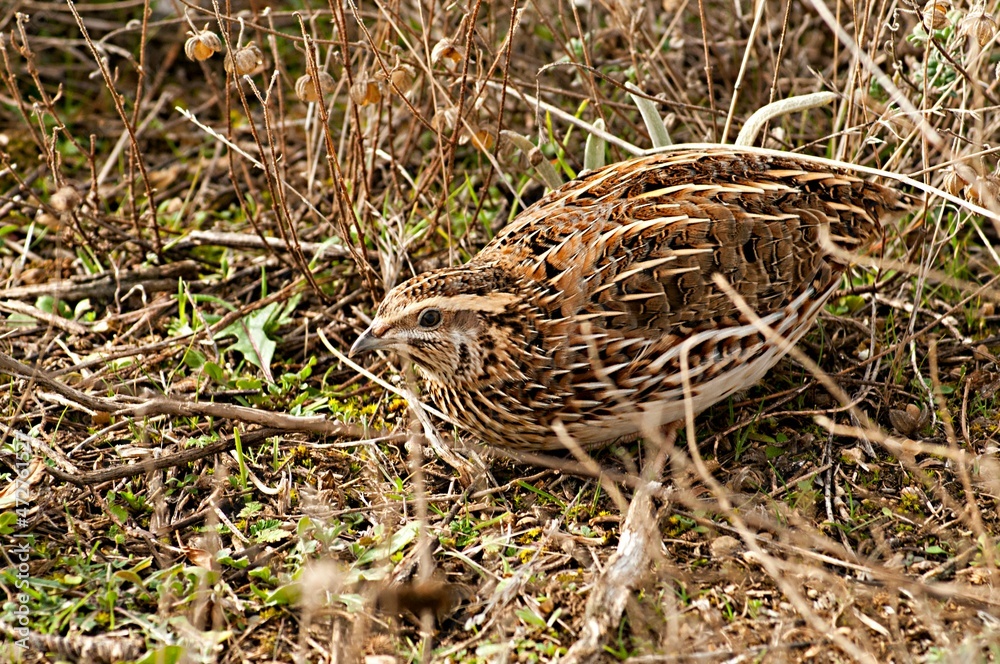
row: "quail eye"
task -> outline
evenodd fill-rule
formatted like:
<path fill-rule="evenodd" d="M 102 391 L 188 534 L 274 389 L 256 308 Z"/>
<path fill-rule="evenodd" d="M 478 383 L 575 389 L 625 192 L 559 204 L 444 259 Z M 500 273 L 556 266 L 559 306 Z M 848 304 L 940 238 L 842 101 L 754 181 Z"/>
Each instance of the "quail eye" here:
<path fill-rule="evenodd" d="M 418 318 L 418 323 L 422 328 L 429 329 L 435 328 L 441 323 L 442 317 L 440 310 L 434 308 L 430 308 L 423 311 Z"/>

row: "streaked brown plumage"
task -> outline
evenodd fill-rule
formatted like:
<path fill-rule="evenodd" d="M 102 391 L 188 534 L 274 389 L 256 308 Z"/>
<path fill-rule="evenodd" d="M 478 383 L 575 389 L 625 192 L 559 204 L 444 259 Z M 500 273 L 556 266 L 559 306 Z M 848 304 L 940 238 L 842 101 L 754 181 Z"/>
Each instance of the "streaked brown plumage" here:
<path fill-rule="evenodd" d="M 803 336 L 848 266 L 822 249 L 821 226 L 833 242 L 851 252 L 863 252 L 879 235 L 884 216 L 904 210 L 902 194 L 843 171 L 818 167 L 803 159 L 721 146 L 709 149 L 673 151 L 617 164 L 591 172 L 553 192 L 523 212 L 467 265 L 426 272 L 389 291 L 372 323 L 352 348 L 352 353 L 379 348 L 395 350 L 415 361 L 426 380 L 426 396 L 455 423 L 489 444 L 528 451 L 562 448 L 551 426 L 560 420 L 577 443 L 586 448 L 635 437 L 643 430 L 684 419 L 680 354 L 687 352 L 695 413 L 755 383 L 783 356 L 712 281 L 719 272 L 763 320 L 792 342 Z"/>

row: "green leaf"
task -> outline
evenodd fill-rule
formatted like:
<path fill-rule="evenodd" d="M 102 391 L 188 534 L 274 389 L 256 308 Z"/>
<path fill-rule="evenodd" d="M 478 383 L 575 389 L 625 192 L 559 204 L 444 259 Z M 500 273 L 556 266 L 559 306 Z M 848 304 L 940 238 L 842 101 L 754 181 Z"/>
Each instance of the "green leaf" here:
<path fill-rule="evenodd" d="M 292 605 L 296 603 L 302 595 L 302 584 L 298 582 L 293 582 L 280 587 L 276 590 L 268 595 L 265 601 L 266 605 Z"/>
<path fill-rule="evenodd" d="M 148 651 L 145 656 L 138 660 L 136 664 L 178 664 L 186 655 L 186 651 L 184 647 L 176 645 L 170 645 L 154 650 Z"/>
<path fill-rule="evenodd" d="M 216 335 L 216 339 L 234 336 L 238 340 L 227 349 L 240 352 L 247 361 L 262 370 L 270 366 L 276 344 L 267 334 L 267 324 L 270 319 L 277 311 L 280 304 L 276 302 L 257 310 L 238 320 Z"/>
<path fill-rule="evenodd" d="M 128 521 L 129 517 L 128 511 L 123 507 L 119 505 L 108 503 L 108 510 L 120 521 L 124 523 Z"/>
<path fill-rule="evenodd" d="M 15 512 L 11 511 L 0 513 L 0 534 L 7 535 L 11 534 L 13 530 L 12 526 L 17 523 L 17 516 Z"/>
<path fill-rule="evenodd" d="M 25 314 L 13 313 L 8 315 L 6 320 L 8 327 L 33 327 L 39 324 L 38 320 Z"/>
<path fill-rule="evenodd" d="M 209 378 L 218 384 L 224 385 L 227 383 L 225 373 L 220 365 L 214 362 L 206 362 L 202 368 L 205 374 L 209 376 Z"/>
<path fill-rule="evenodd" d="M 546 499 L 563 509 L 566 507 L 565 502 L 559 499 L 559 498 L 552 494 L 536 487 L 522 480 L 517 481 L 518 486 L 534 493 L 541 497 Z"/>
<path fill-rule="evenodd" d="M 356 565 L 362 565 L 367 564 L 384 559 L 399 551 L 412 542 L 419 531 L 419 523 L 414 520 L 392 534 L 388 541 L 367 550 L 359 556 Z"/>
<path fill-rule="evenodd" d="M 81 299 L 76 305 L 74 309 L 72 318 L 75 320 L 79 320 L 87 311 L 91 311 L 93 308 L 89 299 Z"/>
<path fill-rule="evenodd" d="M 606 141 L 594 134 L 588 134 L 585 145 L 584 170 L 596 170 L 603 167 L 606 162 Z M 605 124 L 602 119 L 598 119 L 593 122 L 594 127 L 601 130 L 605 130 Z"/>
<path fill-rule="evenodd" d="M 272 571 L 269 567 L 265 566 L 248 571 L 248 576 L 253 579 L 256 579 L 264 583 L 273 583 L 276 578 Z"/>
<path fill-rule="evenodd" d="M 207 359 L 203 353 L 194 348 L 187 348 L 182 358 L 182 360 L 187 367 L 191 369 L 196 370 L 203 368 L 205 366 Z"/>
<path fill-rule="evenodd" d="M 528 625 L 545 629 L 547 624 L 543 618 L 530 609 L 520 609 L 515 611 L 515 614 L 524 622 Z"/>
<path fill-rule="evenodd" d="M 631 82 L 627 82 L 625 86 L 638 109 L 652 141 L 654 148 L 666 147 L 673 144 L 659 111 L 655 102 L 641 95 L 642 91 Z"/>
<path fill-rule="evenodd" d="M 139 575 L 132 571 L 126 570 L 119 570 L 114 573 L 115 577 L 123 581 L 130 582 L 139 587 L 145 587 L 142 579 Z"/>
<path fill-rule="evenodd" d="M 364 609 L 365 603 L 364 599 L 360 594 L 346 593 L 335 596 L 337 597 L 334 598 L 344 604 L 349 613 L 356 613 Z"/>
<path fill-rule="evenodd" d="M 256 533 L 252 539 L 257 543 L 273 543 L 281 541 L 288 538 L 289 534 L 280 528 L 270 528 Z"/>
<path fill-rule="evenodd" d="M 256 515 L 263 509 L 263 505 L 258 501 L 248 501 L 238 514 L 238 518 L 244 519 L 245 518 L 249 518 Z"/>
<path fill-rule="evenodd" d="M 237 569 L 246 569 L 249 565 L 249 560 L 246 556 L 236 559 L 234 559 L 230 554 L 230 549 L 222 549 L 215 555 L 216 559 L 220 564 Z"/>

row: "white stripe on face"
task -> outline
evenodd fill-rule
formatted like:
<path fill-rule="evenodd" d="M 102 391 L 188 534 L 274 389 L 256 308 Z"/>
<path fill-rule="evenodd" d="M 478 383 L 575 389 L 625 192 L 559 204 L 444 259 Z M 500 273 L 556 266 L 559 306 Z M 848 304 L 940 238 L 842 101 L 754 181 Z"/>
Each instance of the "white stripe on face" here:
<path fill-rule="evenodd" d="M 396 315 L 392 320 L 400 320 L 428 308 L 437 308 L 443 311 L 475 311 L 487 313 L 500 313 L 506 310 L 509 305 L 518 301 L 520 297 L 516 295 L 507 293 L 497 293 L 489 295 L 471 295 L 467 294 L 451 296 L 436 296 L 409 304 Z"/>

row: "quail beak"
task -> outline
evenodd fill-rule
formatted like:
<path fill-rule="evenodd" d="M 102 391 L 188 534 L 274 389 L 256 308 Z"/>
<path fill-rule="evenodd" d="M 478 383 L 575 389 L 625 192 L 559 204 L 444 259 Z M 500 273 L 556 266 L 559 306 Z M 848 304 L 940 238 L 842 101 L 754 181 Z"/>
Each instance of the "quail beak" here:
<path fill-rule="evenodd" d="M 362 353 L 386 347 L 390 344 L 386 340 L 377 335 L 375 328 L 375 322 L 373 322 L 357 339 L 351 348 L 348 354 L 349 357 L 354 357 Z"/>

